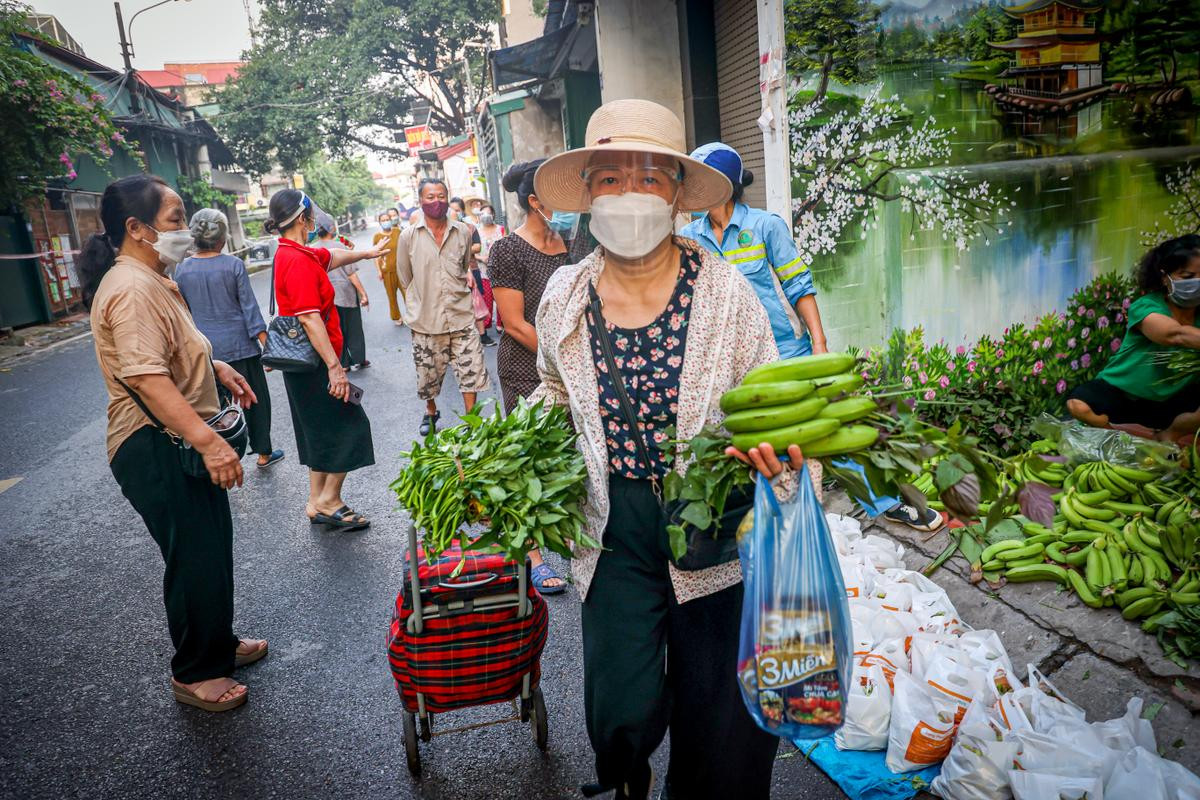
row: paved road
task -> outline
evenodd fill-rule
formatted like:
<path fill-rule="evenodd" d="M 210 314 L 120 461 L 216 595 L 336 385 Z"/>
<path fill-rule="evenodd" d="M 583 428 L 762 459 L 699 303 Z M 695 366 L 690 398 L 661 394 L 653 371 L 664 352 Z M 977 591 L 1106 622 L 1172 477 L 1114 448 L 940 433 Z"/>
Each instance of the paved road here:
<path fill-rule="evenodd" d="M 550 751 L 539 754 L 526 727 L 514 723 L 436 738 L 423 747 L 424 777 L 414 782 L 404 766 L 399 710 L 383 648 L 389 617 L 399 587 L 406 520 L 386 488 L 419 422 L 408 332 L 391 325 L 373 269 L 363 275 L 376 303 L 365 317 L 371 368 L 351 377 L 366 390 L 364 404 L 372 421 L 378 464 L 350 476 L 345 497 L 375 520 L 369 531 L 339 535 L 311 528 L 303 514 L 307 475 L 294 458 L 293 435 L 280 375 L 268 375 L 274 407 L 273 437 L 289 458 L 268 472 L 257 471 L 249 458 L 246 486 L 230 493 L 235 526 L 236 630 L 271 641 L 271 657 L 239 674 L 252 689 L 248 706 L 224 715 L 208 715 L 176 705 L 168 690 L 169 643 L 161 600 L 161 558 L 139 519 L 122 496 L 104 461 L 104 395 L 89 339 L 73 342 L 0 373 L 0 480 L 22 478 L 0 495 L 0 726 L 0 798 L 429 798 L 570 798 L 593 775 L 582 715 L 579 604 L 574 593 L 551 599 L 551 630 L 542 670 L 550 727 Z M 776 769 L 775 798 L 830 798 L 841 794 L 788 745 Z M 502 706 L 441 717 L 447 726 L 496 718 Z M 449 381 L 442 408 L 462 410 Z M 267 273 L 252 278 L 265 308 Z"/>

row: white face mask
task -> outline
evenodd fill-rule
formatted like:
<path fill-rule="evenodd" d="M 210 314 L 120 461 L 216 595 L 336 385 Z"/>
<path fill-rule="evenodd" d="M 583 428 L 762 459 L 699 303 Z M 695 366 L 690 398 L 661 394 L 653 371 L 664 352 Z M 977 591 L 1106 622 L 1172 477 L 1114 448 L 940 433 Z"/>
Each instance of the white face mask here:
<path fill-rule="evenodd" d="M 592 200 L 590 210 L 592 217 L 590 231 L 605 249 L 622 258 L 632 260 L 642 258 L 652 251 L 670 235 L 674 226 L 672 206 L 663 198 L 653 194 L 632 192 L 617 195 L 603 195 Z"/>
<path fill-rule="evenodd" d="M 158 254 L 161 260 L 166 266 L 171 267 L 177 264 L 195 251 L 194 241 L 190 229 L 185 229 L 161 232 L 151 227 L 157 235 L 156 242 L 149 243 Z"/>

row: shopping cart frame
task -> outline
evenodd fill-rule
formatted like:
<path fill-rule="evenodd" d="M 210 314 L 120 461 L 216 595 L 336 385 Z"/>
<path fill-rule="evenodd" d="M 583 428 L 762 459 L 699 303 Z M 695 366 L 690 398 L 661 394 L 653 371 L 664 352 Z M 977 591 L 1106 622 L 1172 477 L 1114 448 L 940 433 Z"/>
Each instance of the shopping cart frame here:
<path fill-rule="evenodd" d="M 409 712 L 404 704 L 402 688 L 396 687 L 402 703 L 403 733 L 408 768 L 415 777 L 421 772 L 419 741 L 429 742 L 433 737 L 513 722 L 529 722 L 536 747 L 545 752 L 548 741 L 548 728 L 544 698 L 540 687 L 531 687 L 531 675 L 527 671 L 522 679 L 520 694 L 509 701 L 512 713 L 502 718 L 433 732 L 434 712 L 427 710 L 423 692 L 416 692 L 418 712 Z M 525 619 L 533 613 L 533 606 L 527 595 L 531 568 L 528 558 L 518 571 L 518 590 L 490 597 L 472 598 L 444 603 L 422 603 L 421 596 L 417 526 L 410 523 L 408 528 L 409 582 L 413 611 L 406 621 L 407 632 L 416 636 L 423 633 L 426 619 L 444 618 L 484 610 L 518 609 L 518 619 Z M 439 584 L 449 588 L 468 588 L 474 585 L 482 586 L 496 579 L 495 575 L 472 583 Z"/>

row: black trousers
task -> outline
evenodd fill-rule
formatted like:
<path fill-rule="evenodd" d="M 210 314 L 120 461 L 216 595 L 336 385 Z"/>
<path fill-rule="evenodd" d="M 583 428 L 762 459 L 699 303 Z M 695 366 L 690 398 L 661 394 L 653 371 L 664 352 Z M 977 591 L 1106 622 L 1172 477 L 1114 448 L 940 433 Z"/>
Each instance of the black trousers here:
<path fill-rule="evenodd" d="M 261 356 L 252 356 L 247 358 L 226 362 L 246 379 L 257 399 L 256 403 L 244 411 L 248 428 L 250 451 L 256 454 L 269 455 L 273 450 L 271 435 L 271 400 L 264 370 L 261 361 Z"/>
<path fill-rule="evenodd" d="M 611 510 L 602 553 L 582 609 L 586 727 L 595 753 L 598 783 L 611 789 L 648 774 L 648 761 L 669 729 L 671 738 L 668 777 L 669 797 L 685 800 L 712 798 L 768 798 L 778 738 L 761 730 L 746 711 L 735 676 L 742 594 L 741 584 L 681 605 L 675 601 L 668 571 L 670 552 L 662 512 L 648 482 L 610 477 Z"/>
<path fill-rule="evenodd" d="M 232 632 L 233 604 L 232 522 L 227 493 L 207 480 L 186 476 L 179 464 L 177 448 L 165 435 L 148 425 L 135 432 L 119 448 L 110 465 L 122 492 L 145 522 L 165 561 L 163 592 L 169 629 L 175 652 L 170 665 L 176 681 L 190 683 L 232 675 L 238 638 Z"/>
<path fill-rule="evenodd" d="M 366 361 L 365 338 L 362 321 L 362 310 L 360 305 L 351 307 L 337 306 L 343 339 L 343 350 L 341 360 L 343 367 L 358 366 Z"/>

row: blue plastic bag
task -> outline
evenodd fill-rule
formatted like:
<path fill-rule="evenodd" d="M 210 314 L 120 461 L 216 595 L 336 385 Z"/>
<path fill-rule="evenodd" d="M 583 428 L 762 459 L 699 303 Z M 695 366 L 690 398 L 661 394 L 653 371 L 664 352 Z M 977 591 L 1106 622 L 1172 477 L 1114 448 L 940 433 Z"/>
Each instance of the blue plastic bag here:
<path fill-rule="evenodd" d="M 744 582 L 744 595 L 739 644 L 738 673 L 743 699 L 751 715 L 765 731 L 791 739 L 816 739 L 834 733 L 843 723 L 852 671 L 852 631 L 846 595 L 836 552 L 806 465 L 799 474 L 799 488 L 793 502 L 780 505 L 768 481 L 760 476 L 756 487 L 753 526 L 738 542 Z"/>

